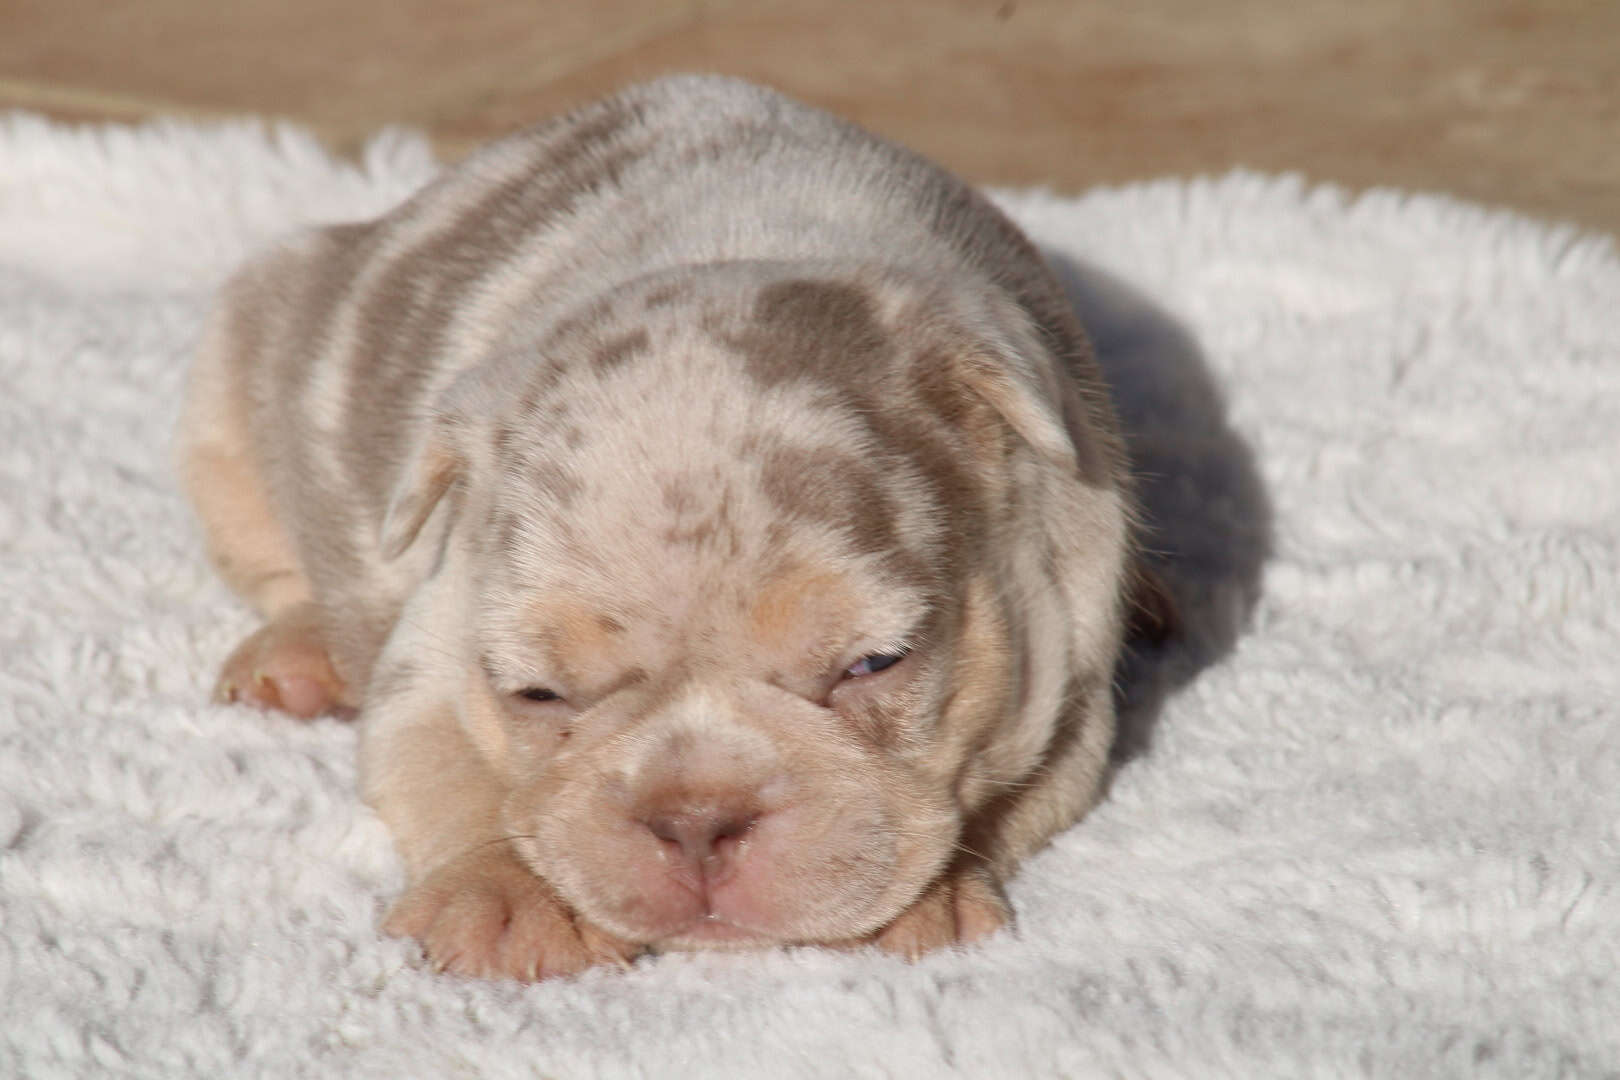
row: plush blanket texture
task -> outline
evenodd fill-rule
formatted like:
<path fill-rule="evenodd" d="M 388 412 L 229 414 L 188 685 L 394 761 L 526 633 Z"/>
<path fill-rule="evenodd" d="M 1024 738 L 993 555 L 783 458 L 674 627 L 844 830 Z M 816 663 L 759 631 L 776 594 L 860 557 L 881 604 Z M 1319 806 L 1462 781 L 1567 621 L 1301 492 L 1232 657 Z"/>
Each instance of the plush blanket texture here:
<path fill-rule="evenodd" d="M 420 139 L 384 135 L 357 166 L 332 162 L 300 133 L 238 127 L 66 130 L 20 115 L 0 123 L 0 1076 L 36 1077 L 1035 1076 L 1602 1076 L 1620 1072 L 1620 261 L 1607 243 L 1440 198 L 1381 192 L 1360 197 L 1251 174 L 1096 191 L 1078 199 L 1008 192 L 1000 200 L 1051 254 L 1098 339 L 1143 470 L 1156 547 L 1185 612 L 1178 643 L 1134 657 L 1120 675 L 1127 730 L 1109 798 L 1011 883 L 1020 926 L 981 947 L 918 962 L 815 950 L 647 959 L 630 971 L 522 987 L 434 976 L 410 944 L 380 938 L 374 927 L 401 880 L 386 832 L 354 795 L 355 730 L 206 704 L 216 666 L 253 619 L 210 574 L 171 468 L 170 444 L 185 367 L 211 289 L 250 248 L 294 225 L 373 215 L 415 189 L 436 167 Z"/>

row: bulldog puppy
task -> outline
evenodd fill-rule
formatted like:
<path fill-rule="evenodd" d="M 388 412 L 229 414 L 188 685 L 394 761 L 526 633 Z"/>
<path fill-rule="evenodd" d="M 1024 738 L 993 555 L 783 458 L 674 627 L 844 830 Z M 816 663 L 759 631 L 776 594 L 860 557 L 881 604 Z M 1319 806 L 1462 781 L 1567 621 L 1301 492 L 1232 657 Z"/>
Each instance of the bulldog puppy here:
<path fill-rule="evenodd" d="M 384 929 L 419 939 L 434 965 L 457 972 L 536 979 L 656 950 L 866 941 L 906 955 L 981 937 L 1010 919 L 999 885 L 1026 855 L 1081 816 L 1096 798 L 1114 726 L 1111 686 L 1131 579 L 1131 502 L 1119 436 L 1085 337 L 1033 246 L 975 191 L 907 151 L 768 90 L 727 79 L 683 77 L 643 85 L 486 148 L 380 219 L 312 231 L 256 259 L 227 285 L 196 364 L 182 435 L 184 475 L 221 574 L 266 620 L 225 664 L 219 695 L 304 715 L 358 709 L 364 796 L 392 829 L 410 881 Z"/>

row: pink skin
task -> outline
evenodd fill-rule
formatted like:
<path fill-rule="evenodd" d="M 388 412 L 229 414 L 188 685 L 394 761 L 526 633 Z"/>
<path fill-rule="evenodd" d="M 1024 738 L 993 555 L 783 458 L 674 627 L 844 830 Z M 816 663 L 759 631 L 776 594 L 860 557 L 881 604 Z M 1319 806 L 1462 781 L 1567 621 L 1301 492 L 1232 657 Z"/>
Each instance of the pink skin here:
<path fill-rule="evenodd" d="M 214 692 L 215 700 L 226 703 L 243 703 L 266 709 L 283 711 L 304 720 L 323 715 L 353 716 L 354 710 L 344 683 L 336 673 L 312 619 L 295 610 L 264 625 L 238 645 L 223 667 Z"/>
<path fill-rule="evenodd" d="M 630 889 L 623 915 L 643 927 L 643 937 L 666 944 L 756 943 L 773 939 L 769 927 L 780 917 L 769 898 L 773 849 L 778 847 L 784 823 L 775 815 L 732 818 L 700 811 L 687 813 L 685 821 L 668 822 L 653 817 L 657 830 L 641 820 L 628 819 L 621 833 L 622 855 L 634 867 L 625 883 Z"/>

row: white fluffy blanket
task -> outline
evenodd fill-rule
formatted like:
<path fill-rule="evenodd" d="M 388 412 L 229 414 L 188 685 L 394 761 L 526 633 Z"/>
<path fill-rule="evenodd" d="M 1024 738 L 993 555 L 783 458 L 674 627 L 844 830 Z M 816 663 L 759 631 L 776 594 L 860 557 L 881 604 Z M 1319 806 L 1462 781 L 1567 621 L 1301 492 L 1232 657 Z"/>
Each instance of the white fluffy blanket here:
<path fill-rule="evenodd" d="M 1020 926 L 983 947 L 918 962 L 816 951 L 663 958 L 573 981 L 504 986 L 431 975 L 411 945 L 378 937 L 375 924 L 401 880 L 385 831 L 354 796 L 354 730 L 205 704 L 216 665 L 252 620 L 209 573 L 170 468 L 169 446 L 184 369 L 210 287 L 255 243 L 296 223 L 357 217 L 386 208 L 434 172 L 425 143 L 397 134 L 374 143 L 360 168 L 333 163 L 297 132 L 176 126 L 71 131 L 17 116 L 0 125 L 0 1076 L 426 1076 L 1602 1076 L 1620 1067 L 1620 264 L 1608 243 L 1444 199 L 1383 192 L 1360 197 L 1249 175 L 1096 191 L 1076 200 L 1013 192 L 1001 200 L 1058 261 L 1097 336 L 1146 471 L 1149 502 L 1188 625 L 1181 643 L 1125 671 L 1127 749 L 1106 803 L 1032 862 L 1010 888 Z"/>

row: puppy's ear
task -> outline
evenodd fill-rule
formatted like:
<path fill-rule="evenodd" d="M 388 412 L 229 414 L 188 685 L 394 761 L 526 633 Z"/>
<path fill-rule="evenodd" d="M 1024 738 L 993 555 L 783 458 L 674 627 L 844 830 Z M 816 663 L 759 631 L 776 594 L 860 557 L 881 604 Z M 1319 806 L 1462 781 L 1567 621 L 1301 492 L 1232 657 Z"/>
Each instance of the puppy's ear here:
<path fill-rule="evenodd" d="M 379 542 L 382 557 L 386 560 L 396 559 L 408 549 L 434 509 L 464 471 L 465 461 L 459 447 L 455 423 L 448 417 L 436 415 L 428 422 L 424 435 L 415 445 L 393 489 L 380 531 Z"/>
<path fill-rule="evenodd" d="M 438 503 L 459 483 L 465 483 L 476 462 L 474 432 L 486 429 L 501 400 L 501 372 L 494 366 L 473 369 L 457 377 L 439 396 L 429 417 L 420 426 L 419 433 L 392 491 L 379 534 L 379 548 L 384 559 L 393 560 L 410 548 Z"/>
<path fill-rule="evenodd" d="M 1076 462 L 1076 450 L 1058 412 L 1048 403 L 1059 401 L 1062 389 L 1054 378 L 1044 377 L 1018 351 L 1010 350 L 1004 354 L 971 353 L 957 359 L 957 372 L 963 384 L 993 409 L 1018 436 L 1048 462 L 1072 467 Z"/>
<path fill-rule="evenodd" d="M 1047 464 L 1096 488 L 1121 487 L 1125 480 L 1123 457 L 1106 405 L 1101 408 L 1087 398 L 1088 391 L 1069 372 L 1059 370 L 1046 344 L 1021 311 L 1002 311 L 995 331 L 983 334 L 978 345 L 957 356 L 955 366 L 960 382 L 997 413 L 1002 421 Z M 1106 393 L 1099 385 L 1088 392 Z M 1091 367 L 1087 358 L 1081 366 Z"/>
<path fill-rule="evenodd" d="M 1069 625 L 1070 663 L 1080 670 L 1105 673 L 1118 646 L 1131 544 L 1132 498 L 1123 451 L 1106 404 L 1091 400 L 1087 395 L 1107 393 L 1098 380 L 1083 381 L 1060 368 L 1058 360 L 1021 311 L 998 319 L 992 330 L 978 334 L 980 345 L 957 359 L 956 370 L 963 386 L 996 413 L 1000 422 L 1033 451 L 1040 468 L 1009 474 L 1025 494 L 1021 502 L 1033 518 L 1017 531 L 1016 545 L 1034 544 L 1029 564 L 1048 568 L 1063 597 Z"/>

